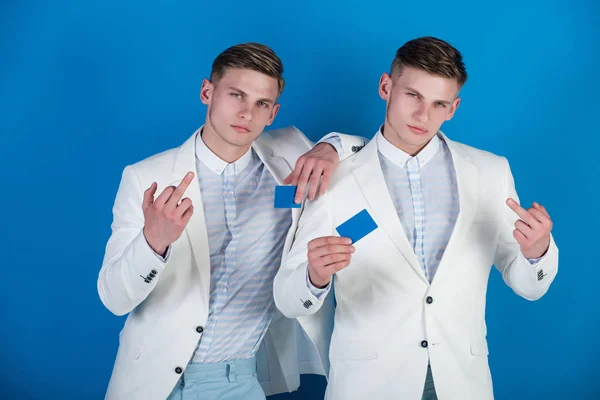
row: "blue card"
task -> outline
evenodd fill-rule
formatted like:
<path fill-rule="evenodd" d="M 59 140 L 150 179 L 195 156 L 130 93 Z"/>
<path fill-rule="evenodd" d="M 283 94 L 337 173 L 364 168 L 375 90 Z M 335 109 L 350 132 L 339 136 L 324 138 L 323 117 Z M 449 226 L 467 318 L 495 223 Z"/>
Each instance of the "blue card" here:
<path fill-rule="evenodd" d="M 353 244 L 374 230 L 378 227 L 366 209 L 364 209 L 337 227 L 336 229 L 341 237 L 347 237 L 351 239 Z"/>
<path fill-rule="evenodd" d="M 294 203 L 294 198 L 297 186 L 276 186 L 275 189 L 274 204 L 274 208 L 301 208 L 301 204 Z"/>

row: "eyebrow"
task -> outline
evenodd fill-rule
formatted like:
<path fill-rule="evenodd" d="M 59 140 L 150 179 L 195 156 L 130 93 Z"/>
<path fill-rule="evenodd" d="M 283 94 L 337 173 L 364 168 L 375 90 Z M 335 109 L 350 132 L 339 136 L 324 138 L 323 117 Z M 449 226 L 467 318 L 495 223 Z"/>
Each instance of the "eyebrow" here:
<path fill-rule="evenodd" d="M 413 92 L 419 96 L 420 97 L 424 97 L 422 94 L 415 89 L 411 87 L 406 87 L 405 89 L 409 91 Z M 438 102 L 447 105 L 451 105 L 452 103 L 451 101 L 443 100 L 435 100 L 435 102 Z"/>
<path fill-rule="evenodd" d="M 236 87 L 230 86 L 229 89 L 240 93 L 241 94 L 246 97 L 249 96 L 244 91 Z M 274 101 L 268 98 L 263 98 L 256 101 L 260 101 L 271 104 L 271 105 L 274 104 Z"/>

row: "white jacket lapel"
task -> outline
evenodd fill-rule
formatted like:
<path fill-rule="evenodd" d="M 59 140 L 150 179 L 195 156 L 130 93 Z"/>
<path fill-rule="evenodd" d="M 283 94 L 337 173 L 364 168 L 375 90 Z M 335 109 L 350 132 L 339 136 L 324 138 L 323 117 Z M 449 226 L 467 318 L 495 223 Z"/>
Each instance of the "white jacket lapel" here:
<path fill-rule="evenodd" d="M 195 177 L 183 196 L 190 198 L 194 207 L 194 212 L 185 230 L 187 235 L 194 260 L 199 270 L 202 284 L 201 296 L 205 297 L 205 304 L 208 304 L 210 288 L 210 252 L 208 242 L 203 204 L 197 176 L 195 151 L 196 145 L 196 138 L 200 135 L 201 128 L 179 148 L 179 152 L 176 158 L 173 173 L 173 178 L 171 185 L 177 186 L 181 181 L 187 172 L 192 171 L 195 173 Z"/>
<path fill-rule="evenodd" d="M 479 173 L 477 168 L 469 157 L 465 155 L 457 145 L 440 132 L 440 136 L 447 144 L 451 154 L 456 176 L 459 201 L 459 212 L 457 220 L 433 281 L 437 281 L 443 279 L 443 275 L 451 271 L 446 271 L 451 269 L 452 260 L 461 256 L 461 252 L 464 246 L 468 246 L 468 243 L 464 243 L 464 234 L 469 228 L 477 210 L 479 185 Z"/>
<path fill-rule="evenodd" d="M 387 234 L 415 271 L 422 279 L 426 281 L 425 275 L 407 238 L 390 195 L 381 167 L 377 149 L 377 140 L 372 140 L 354 157 L 353 162 L 356 166 L 353 170 L 354 175 L 363 194 L 369 205 L 369 211 L 379 226 Z"/>

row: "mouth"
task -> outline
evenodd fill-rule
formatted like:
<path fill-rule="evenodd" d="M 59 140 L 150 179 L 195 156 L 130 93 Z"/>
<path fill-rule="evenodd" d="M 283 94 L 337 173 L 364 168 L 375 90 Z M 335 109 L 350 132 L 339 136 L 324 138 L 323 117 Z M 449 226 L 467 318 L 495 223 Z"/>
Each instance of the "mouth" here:
<path fill-rule="evenodd" d="M 428 133 L 428 130 L 415 126 L 407 125 L 415 134 L 422 135 Z"/>
<path fill-rule="evenodd" d="M 251 131 L 247 128 L 242 126 L 232 125 L 231 125 L 237 132 L 242 133 L 248 133 Z"/>

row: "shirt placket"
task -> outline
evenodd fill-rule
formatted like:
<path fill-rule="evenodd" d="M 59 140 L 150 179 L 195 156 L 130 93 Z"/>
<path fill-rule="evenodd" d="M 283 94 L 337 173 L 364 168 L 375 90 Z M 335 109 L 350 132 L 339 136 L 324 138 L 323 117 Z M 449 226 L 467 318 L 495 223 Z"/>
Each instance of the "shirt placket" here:
<path fill-rule="evenodd" d="M 225 270 L 216 283 L 216 289 L 218 294 L 220 309 L 226 304 L 229 279 L 235 268 L 237 246 L 239 239 L 239 229 L 237 225 L 237 211 L 234 187 L 235 171 L 235 164 L 229 164 L 225 169 L 223 175 L 223 195 L 225 202 L 225 217 L 227 226 L 231 234 L 231 239 L 224 249 L 224 264 Z"/>
<path fill-rule="evenodd" d="M 412 202 L 413 206 L 414 222 L 414 250 L 418 260 L 425 274 L 426 278 L 430 281 L 429 273 L 427 267 L 425 257 L 424 242 L 425 220 L 425 206 L 420 173 L 420 167 L 418 158 L 414 157 L 407 161 L 407 170 L 409 179 Z"/>

